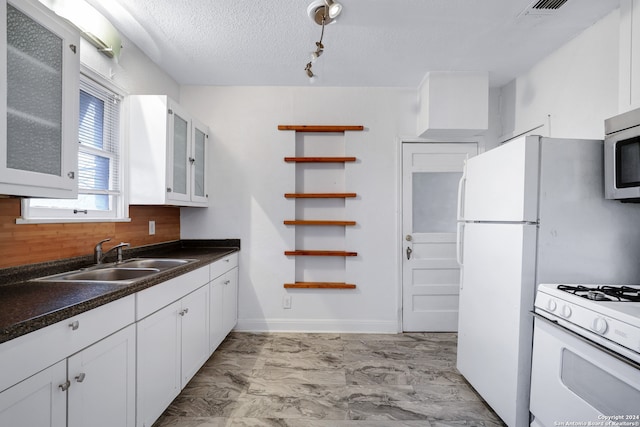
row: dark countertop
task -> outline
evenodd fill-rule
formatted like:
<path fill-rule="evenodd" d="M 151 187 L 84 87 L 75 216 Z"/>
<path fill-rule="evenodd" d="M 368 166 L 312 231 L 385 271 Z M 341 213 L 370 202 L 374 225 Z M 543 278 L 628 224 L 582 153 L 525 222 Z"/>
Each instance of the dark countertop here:
<path fill-rule="evenodd" d="M 0 343 L 2 343 L 137 292 L 204 266 L 240 249 L 240 242 L 237 238 L 226 240 L 184 240 L 141 247 L 124 250 L 124 258 L 148 257 L 167 258 L 189 258 L 197 261 L 148 276 L 129 284 L 90 282 L 39 282 L 32 279 L 55 274 L 85 268 L 94 264 L 92 256 L 77 257 L 64 260 L 0 269 Z M 107 259 L 107 263 L 115 260 Z"/>

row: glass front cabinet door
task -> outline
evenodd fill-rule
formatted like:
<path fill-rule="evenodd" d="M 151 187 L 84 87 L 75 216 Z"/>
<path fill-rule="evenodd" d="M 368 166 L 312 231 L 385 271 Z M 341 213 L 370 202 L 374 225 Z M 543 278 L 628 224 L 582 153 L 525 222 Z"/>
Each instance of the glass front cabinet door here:
<path fill-rule="evenodd" d="M 191 157 L 188 159 L 191 166 L 191 200 L 196 203 L 206 204 L 208 200 L 207 186 L 206 165 L 209 128 L 196 119 L 192 119 L 192 146 Z"/>
<path fill-rule="evenodd" d="M 169 117 L 169 147 L 167 183 L 168 194 L 167 199 L 178 202 L 185 202 L 190 200 L 190 176 L 189 172 L 190 166 L 189 162 L 190 154 L 191 130 L 190 122 L 188 114 L 178 105 L 174 103 L 170 103 L 170 107 L 168 111 Z"/>
<path fill-rule="evenodd" d="M 79 81 L 79 35 L 40 3 L 22 0 L 0 0 L 0 19 L 7 24 L 0 37 L 0 194 L 39 197 L 73 198 L 77 196 L 77 166 Z"/>

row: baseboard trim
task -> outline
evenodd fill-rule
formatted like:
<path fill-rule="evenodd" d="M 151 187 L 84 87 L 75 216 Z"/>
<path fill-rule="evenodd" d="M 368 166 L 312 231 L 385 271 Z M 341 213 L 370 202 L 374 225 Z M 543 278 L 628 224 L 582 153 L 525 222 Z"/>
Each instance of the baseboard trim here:
<path fill-rule="evenodd" d="M 394 334 L 398 333 L 398 325 L 393 321 L 340 320 L 335 319 L 327 320 L 291 319 L 239 319 L 237 324 L 234 330 L 244 332 L 298 332 L 343 333 L 377 333 Z"/>

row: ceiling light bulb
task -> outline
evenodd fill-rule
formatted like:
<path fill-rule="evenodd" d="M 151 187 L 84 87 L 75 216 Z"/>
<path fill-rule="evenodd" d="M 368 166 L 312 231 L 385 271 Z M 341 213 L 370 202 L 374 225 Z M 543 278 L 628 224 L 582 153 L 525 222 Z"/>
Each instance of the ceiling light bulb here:
<path fill-rule="evenodd" d="M 328 7 L 328 14 L 329 18 L 333 19 L 337 17 L 341 12 L 342 8 L 342 5 L 332 0 L 325 0 L 325 2 Z"/>

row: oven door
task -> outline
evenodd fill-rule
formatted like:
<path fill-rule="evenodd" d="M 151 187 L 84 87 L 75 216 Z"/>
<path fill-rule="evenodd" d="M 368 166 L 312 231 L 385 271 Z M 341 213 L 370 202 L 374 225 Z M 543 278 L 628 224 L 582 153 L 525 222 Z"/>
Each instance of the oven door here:
<path fill-rule="evenodd" d="M 635 362 L 614 356 L 600 346 L 538 315 L 535 320 L 533 352 L 530 410 L 533 416 L 532 426 L 552 427 L 566 421 L 603 423 L 609 419 L 634 423 L 640 422 L 640 367 Z"/>

